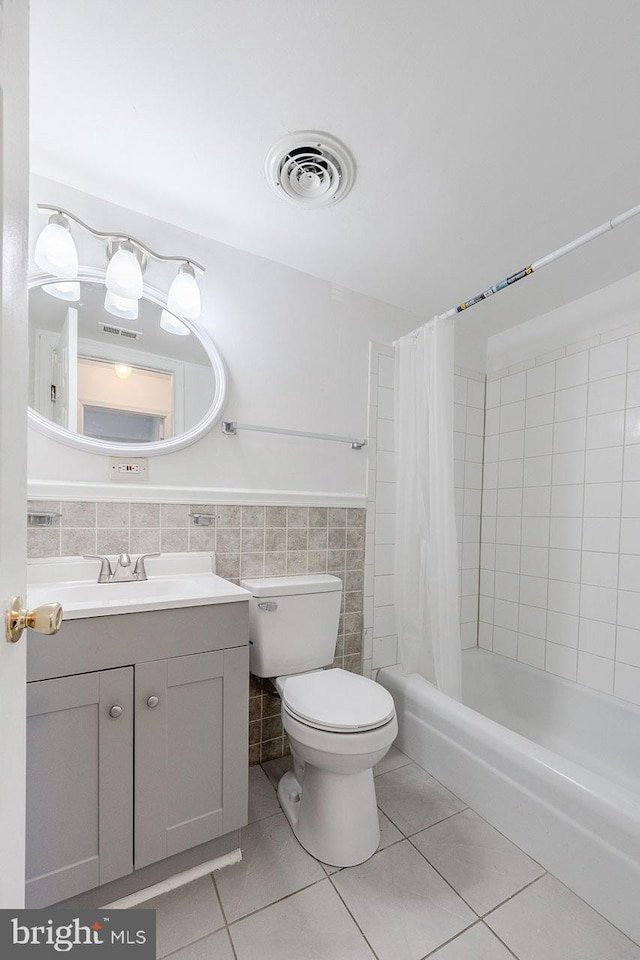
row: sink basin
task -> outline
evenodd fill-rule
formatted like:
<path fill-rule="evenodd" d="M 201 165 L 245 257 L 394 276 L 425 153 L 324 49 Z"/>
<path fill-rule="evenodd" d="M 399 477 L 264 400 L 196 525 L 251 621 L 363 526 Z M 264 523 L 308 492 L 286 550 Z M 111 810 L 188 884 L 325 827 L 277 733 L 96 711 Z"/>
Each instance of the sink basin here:
<path fill-rule="evenodd" d="M 185 553 L 181 554 L 166 554 L 146 560 L 148 579 L 143 581 L 121 581 L 99 584 L 97 578 L 100 566 L 99 561 L 73 557 L 29 561 L 27 575 L 27 605 L 29 609 L 44 603 L 59 602 L 63 608 L 63 620 L 181 607 L 233 602 L 248 600 L 249 592 L 215 575 L 213 554 L 208 553 Z"/>

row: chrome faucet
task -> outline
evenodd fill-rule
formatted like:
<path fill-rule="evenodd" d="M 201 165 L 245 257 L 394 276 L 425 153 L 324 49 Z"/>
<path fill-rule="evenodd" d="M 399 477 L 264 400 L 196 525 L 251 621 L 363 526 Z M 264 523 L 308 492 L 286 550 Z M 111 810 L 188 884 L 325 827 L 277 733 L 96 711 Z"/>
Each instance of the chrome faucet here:
<path fill-rule="evenodd" d="M 160 556 L 159 553 L 140 554 L 133 565 L 129 553 L 122 553 L 119 557 L 114 568 L 108 557 L 99 555 L 84 555 L 84 559 L 95 559 L 100 560 L 101 566 L 97 582 L 102 583 L 137 581 L 147 580 L 147 574 L 144 562 L 150 557 Z"/>
<path fill-rule="evenodd" d="M 134 579 L 132 569 L 131 558 L 128 553 L 121 553 L 117 561 L 111 578 L 111 582 L 117 582 L 133 580 Z"/>

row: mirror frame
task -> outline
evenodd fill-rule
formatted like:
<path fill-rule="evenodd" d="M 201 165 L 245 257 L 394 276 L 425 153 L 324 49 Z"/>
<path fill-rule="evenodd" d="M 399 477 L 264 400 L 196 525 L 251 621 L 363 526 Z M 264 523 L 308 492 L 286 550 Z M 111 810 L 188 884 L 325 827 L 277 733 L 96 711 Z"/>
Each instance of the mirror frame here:
<path fill-rule="evenodd" d="M 180 321 L 185 324 L 198 339 L 210 361 L 216 381 L 215 391 L 212 403 L 204 417 L 190 429 L 177 436 L 164 440 L 144 443 L 118 444 L 79 435 L 55 424 L 32 408 L 28 407 L 28 423 L 37 431 L 68 446 L 90 453 L 108 456 L 129 456 L 146 457 L 172 453 L 195 443 L 203 436 L 221 419 L 227 396 L 228 380 L 224 361 L 216 346 L 205 331 L 193 322 L 179 317 Z M 105 271 L 81 266 L 76 277 L 71 280 L 104 283 Z M 143 290 L 143 297 L 163 309 L 167 308 L 166 296 L 160 291 L 145 284 Z M 34 288 L 43 286 L 47 282 L 56 282 L 57 278 L 45 273 L 30 276 L 28 286 L 29 292 Z"/>

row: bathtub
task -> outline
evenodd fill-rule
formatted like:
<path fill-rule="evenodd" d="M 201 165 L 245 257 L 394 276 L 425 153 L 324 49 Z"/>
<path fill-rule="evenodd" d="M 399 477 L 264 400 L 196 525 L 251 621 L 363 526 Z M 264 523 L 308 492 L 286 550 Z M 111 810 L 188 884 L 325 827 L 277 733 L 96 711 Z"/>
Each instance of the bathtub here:
<path fill-rule="evenodd" d="M 475 648 L 463 652 L 463 704 L 454 701 L 420 678 L 402 676 L 399 666 L 379 670 L 378 681 L 391 692 L 395 700 L 400 730 L 396 745 L 636 942 L 640 940 L 640 708 L 492 653 Z"/>

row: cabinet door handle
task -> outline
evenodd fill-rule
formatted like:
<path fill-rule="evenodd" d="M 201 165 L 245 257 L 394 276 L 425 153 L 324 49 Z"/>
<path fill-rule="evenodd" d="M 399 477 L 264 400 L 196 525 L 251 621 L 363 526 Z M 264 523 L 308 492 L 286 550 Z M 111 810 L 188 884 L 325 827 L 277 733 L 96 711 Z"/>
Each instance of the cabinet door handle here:
<path fill-rule="evenodd" d="M 123 711 L 122 705 L 115 704 L 110 708 L 109 712 L 109 716 L 114 719 L 118 718 L 122 715 Z"/>
<path fill-rule="evenodd" d="M 148 698 L 146 702 L 148 707 L 151 708 L 155 708 L 159 703 L 159 699 L 157 696 L 153 695 Z"/>

